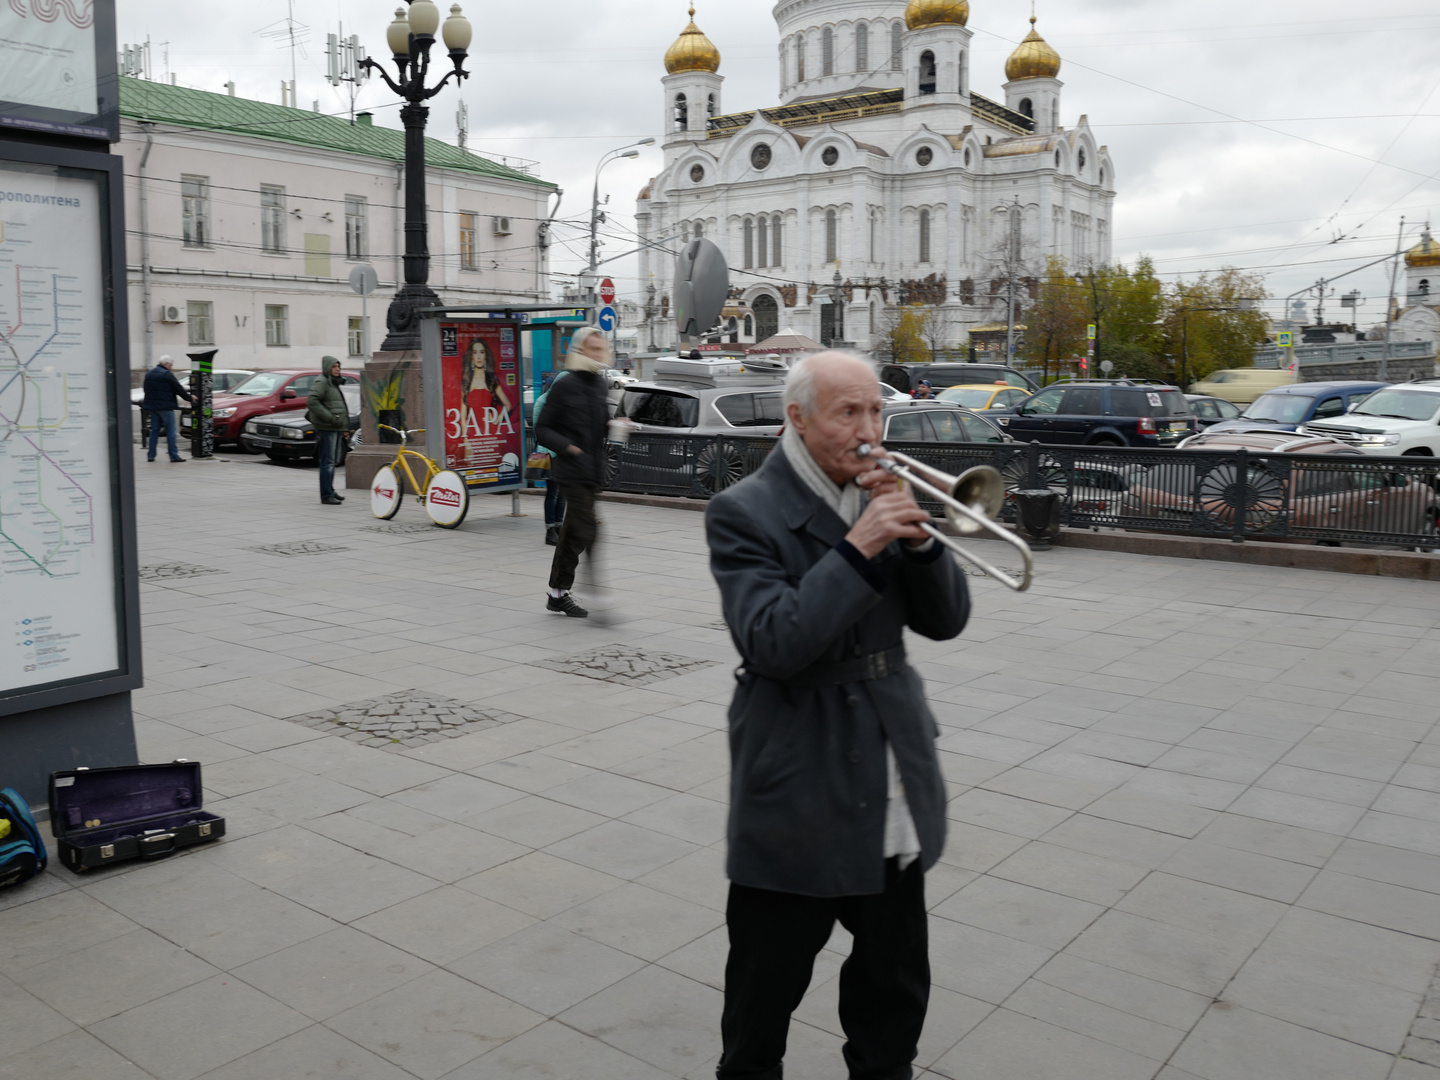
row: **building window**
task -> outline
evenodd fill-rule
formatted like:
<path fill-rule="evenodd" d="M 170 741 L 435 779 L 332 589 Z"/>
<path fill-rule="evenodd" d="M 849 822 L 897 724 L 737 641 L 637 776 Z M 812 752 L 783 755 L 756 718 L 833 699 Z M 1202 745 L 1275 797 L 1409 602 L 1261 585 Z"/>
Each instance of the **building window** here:
<path fill-rule="evenodd" d="M 777 334 L 779 330 L 779 308 L 775 298 L 767 294 L 757 297 L 752 304 L 756 322 L 755 327 L 755 336 L 757 341 L 763 341 Z"/>
<path fill-rule="evenodd" d="M 827 210 L 825 217 L 825 262 L 835 262 L 838 258 L 838 226 L 837 215 L 834 210 Z"/>
<path fill-rule="evenodd" d="M 357 260 L 365 258 L 368 252 L 367 200 L 363 197 L 347 195 L 345 199 L 345 227 L 346 259 Z"/>
<path fill-rule="evenodd" d="M 473 271 L 478 269 L 476 214 L 469 212 L 460 212 L 459 217 L 459 239 L 460 269 Z"/>
<path fill-rule="evenodd" d="M 921 209 L 919 217 L 919 253 L 918 262 L 928 264 L 931 260 L 931 215 L 929 209 Z"/>
<path fill-rule="evenodd" d="M 747 314 L 744 318 L 743 330 L 744 336 L 748 339 L 753 339 L 753 321 L 752 316 Z"/>
<path fill-rule="evenodd" d="M 878 261 L 877 252 L 878 215 L 872 212 L 869 219 L 868 249 L 869 253 L 869 261 L 874 262 Z"/>
<path fill-rule="evenodd" d="M 892 71 L 902 71 L 902 43 L 903 23 L 897 22 L 891 25 L 891 52 L 890 67 Z"/>
<path fill-rule="evenodd" d="M 352 316 L 347 319 L 347 332 L 348 354 L 353 357 L 358 357 L 366 355 L 365 351 L 366 345 L 366 337 L 364 319 L 358 316 Z"/>
<path fill-rule="evenodd" d="M 779 47 L 779 67 L 782 83 L 782 89 L 786 84 L 785 80 L 788 78 L 789 70 L 788 51 L 788 42 L 782 41 Z"/>
<path fill-rule="evenodd" d="M 1087 161 L 1085 150 L 1081 148 L 1078 153 L 1077 162 L 1077 172 L 1083 174 Z"/>
<path fill-rule="evenodd" d="M 286 249 L 285 244 L 285 189 L 278 186 L 260 185 L 261 211 L 262 251 L 271 254 L 284 254 Z"/>
<path fill-rule="evenodd" d="M 743 236 L 743 267 L 747 269 L 754 267 L 754 225 L 752 220 L 748 218 L 743 222 L 742 230 Z"/>
<path fill-rule="evenodd" d="M 823 164 L 827 167 L 832 167 L 838 162 L 839 154 L 838 148 L 834 146 L 828 146 L 822 151 L 821 158 Z"/>
<path fill-rule="evenodd" d="M 797 36 L 797 45 L 796 49 L 797 55 L 796 64 L 797 82 L 801 82 L 805 81 L 805 40 L 803 34 Z"/>
<path fill-rule="evenodd" d="M 674 131 L 684 131 L 688 129 L 688 107 L 686 95 L 682 93 L 676 95 L 674 103 Z"/>
<path fill-rule="evenodd" d="M 208 178 L 197 176 L 181 176 L 183 245 L 188 248 L 205 248 L 210 244 Z"/>
<path fill-rule="evenodd" d="M 189 346 L 214 345 L 214 333 L 213 302 L 188 301 L 187 306 L 188 342 Z"/>
<path fill-rule="evenodd" d="M 933 52 L 926 50 L 920 56 L 919 84 L 918 88 L 921 95 L 936 93 L 936 60 Z"/>
<path fill-rule="evenodd" d="M 866 72 L 868 68 L 869 34 L 868 24 L 860 24 L 856 26 L 855 34 L 856 72 Z"/>
<path fill-rule="evenodd" d="M 264 310 L 266 343 L 267 347 L 285 347 L 289 346 L 288 325 L 288 305 L 265 305 Z"/>
<path fill-rule="evenodd" d="M 757 236 L 757 260 L 756 265 L 763 268 L 769 265 L 767 261 L 768 220 L 767 216 L 760 216 L 756 222 Z"/>
<path fill-rule="evenodd" d="M 822 76 L 830 76 L 834 74 L 834 33 L 832 28 L 827 27 L 823 30 L 822 39 Z"/>
<path fill-rule="evenodd" d="M 1030 98 L 1024 98 L 1019 103 L 1019 107 L 1018 111 L 1027 118 L 1034 118 L 1033 104 Z"/>
<path fill-rule="evenodd" d="M 707 105 L 707 116 L 713 119 L 717 114 L 717 103 L 715 93 L 708 94 Z"/>
<path fill-rule="evenodd" d="M 770 265 L 776 267 L 783 266 L 782 229 L 782 216 L 777 214 L 772 217 L 770 244 L 771 244 Z"/>
<path fill-rule="evenodd" d="M 704 227 L 702 222 L 695 222 L 693 229 L 693 238 L 699 240 L 704 238 Z"/>
<path fill-rule="evenodd" d="M 959 57 L 957 90 L 963 96 L 966 92 L 965 82 L 966 68 L 966 55 L 963 50 Z"/>

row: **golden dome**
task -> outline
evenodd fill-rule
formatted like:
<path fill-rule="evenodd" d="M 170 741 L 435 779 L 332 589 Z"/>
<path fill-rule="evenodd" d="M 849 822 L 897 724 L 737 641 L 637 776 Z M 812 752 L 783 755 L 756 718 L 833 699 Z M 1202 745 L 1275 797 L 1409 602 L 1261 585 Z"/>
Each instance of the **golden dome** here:
<path fill-rule="evenodd" d="M 1429 267 L 1440 267 L 1440 244 L 1433 239 L 1427 226 L 1422 234 L 1422 238 L 1419 244 L 1409 250 L 1405 256 L 1405 262 L 1407 266 L 1412 268 Z"/>
<path fill-rule="evenodd" d="M 665 66 L 669 74 L 688 71 L 700 71 L 717 72 L 721 61 L 721 56 L 717 48 L 702 32 L 694 22 L 695 8 L 688 9 L 691 20 L 665 54 Z"/>
<path fill-rule="evenodd" d="M 1030 32 L 1008 59 L 1005 68 L 1007 79 L 1011 81 L 1034 78 L 1057 78 L 1061 65 L 1061 58 L 1054 48 L 1045 41 L 1034 28 L 1036 19 L 1032 14 Z"/>
<path fill-rule="evenodd" d="M 934 25 L 949 24 L 965 26 L 968 21 L 970 6 L 968 0 L 909 0 L 905 12 L 905 20 L 908 29 L 913 30 Z"/>

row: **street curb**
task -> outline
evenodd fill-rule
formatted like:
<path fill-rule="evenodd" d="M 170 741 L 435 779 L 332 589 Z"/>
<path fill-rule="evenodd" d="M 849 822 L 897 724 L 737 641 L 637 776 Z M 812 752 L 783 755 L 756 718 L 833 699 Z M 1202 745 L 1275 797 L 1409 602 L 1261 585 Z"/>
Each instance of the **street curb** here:
<path fill-rule="evenodd" d="M 1184 559 L 1216 561 L 1440 582 L 1440 555 L 1352 548 L 1336 548 L 1257 541 L 1238 543 L 1222 539 L 1064 528 L 1054 543 L 1059 546 Z M 602 491 L 600 501 L 703 512 L 707 505 L 706 500 Z M 544 495 L 541 489 L 524 489 L 524 494 Z"/>

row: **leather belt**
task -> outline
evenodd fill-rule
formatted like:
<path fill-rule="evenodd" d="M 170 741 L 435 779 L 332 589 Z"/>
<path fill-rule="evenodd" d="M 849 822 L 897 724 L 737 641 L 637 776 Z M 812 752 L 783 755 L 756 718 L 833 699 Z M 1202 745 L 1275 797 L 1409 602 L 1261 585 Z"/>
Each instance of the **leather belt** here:
<path fill-rule="evenodd" d="M 813 665 L 784 682 L 794 686 L 810 688 L 878 680 L 905 669 L 907 665 L 904 645 L 900 644 L 889 649 L 839 662 Z"/>

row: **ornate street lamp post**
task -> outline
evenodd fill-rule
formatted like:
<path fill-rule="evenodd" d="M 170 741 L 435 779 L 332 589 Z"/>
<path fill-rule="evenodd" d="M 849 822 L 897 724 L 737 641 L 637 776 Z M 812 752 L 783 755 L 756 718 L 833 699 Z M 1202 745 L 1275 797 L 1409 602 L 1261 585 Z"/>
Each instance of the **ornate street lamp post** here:
<path fill-rule="evenodd" d="M 385 83 L 408 103 L 400 111 L 405 131 L 405 218 L 404 283 L 390 303 L 386 319 L 388 333 L 380 351 L 419 350 L 420 344 L 418 309 L 440 305 L 439 297 L 428 285 L 429 259 L 427 233 L 424 135 L 429 109 L 421 103 L 436 95 L 453 76 L 458 81 L 469 77 L 463 66 L 473 31 L 456 3 L 440 28 L 440 11 L 432 0 L 410 0 L 409 11 L 398 7 L 386 38 L 398 73 L 398 81 L 390 77 L 381 64 L 368 58 L 362 62 L 368 70 L 378 71 Z M 425 86 L 436 29 L 440 30 L 454 68 L 432 87 Z"/>

